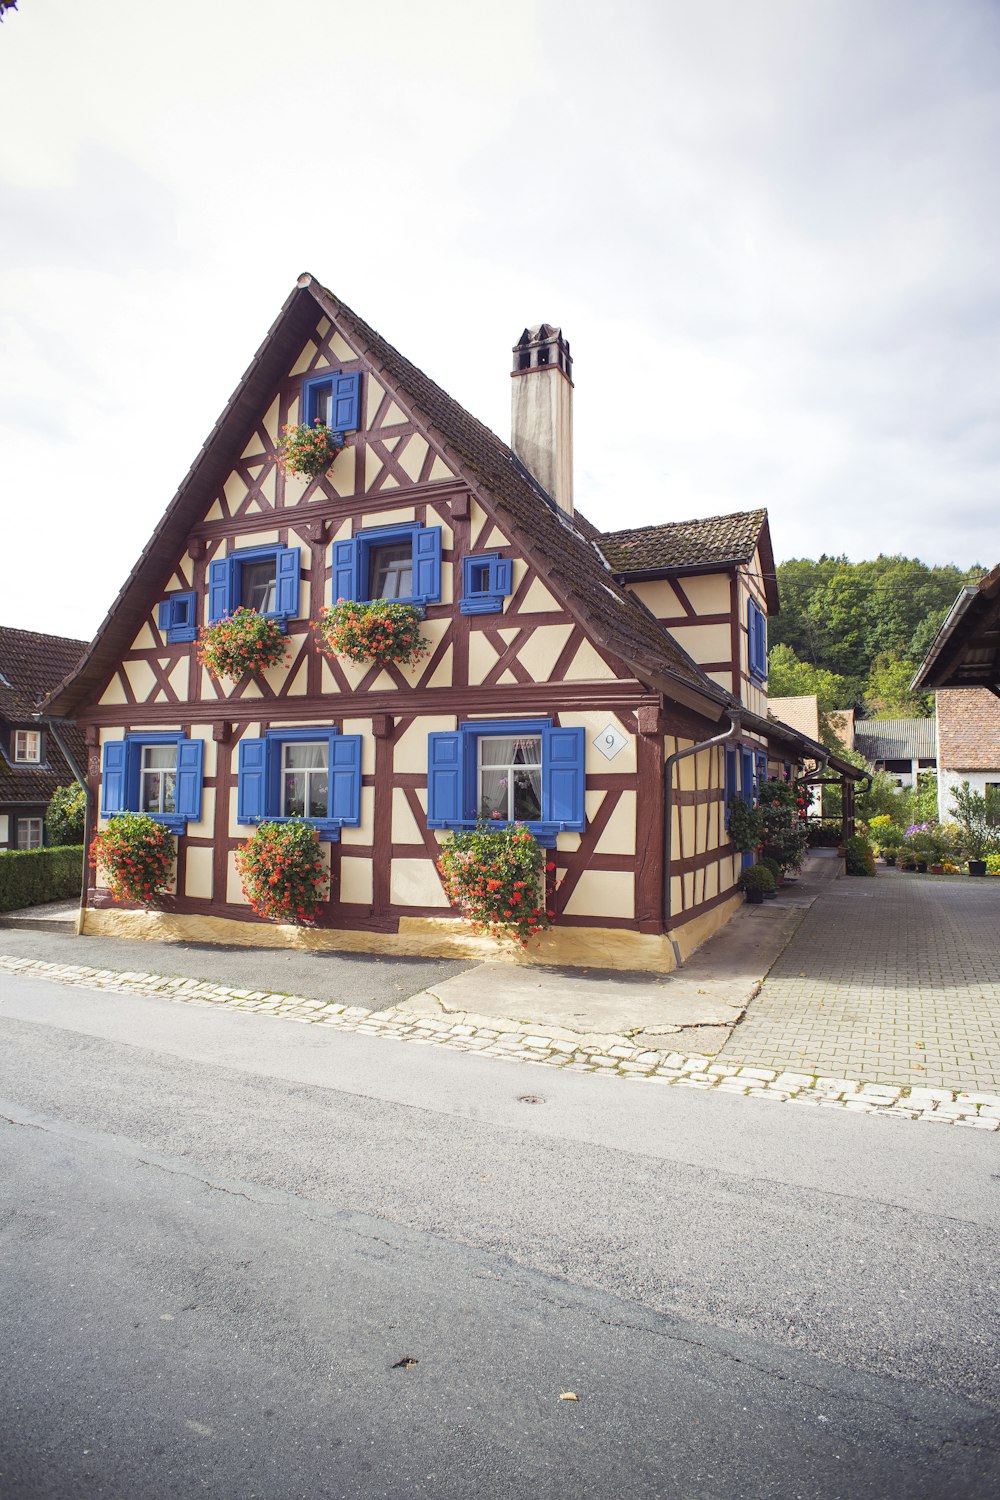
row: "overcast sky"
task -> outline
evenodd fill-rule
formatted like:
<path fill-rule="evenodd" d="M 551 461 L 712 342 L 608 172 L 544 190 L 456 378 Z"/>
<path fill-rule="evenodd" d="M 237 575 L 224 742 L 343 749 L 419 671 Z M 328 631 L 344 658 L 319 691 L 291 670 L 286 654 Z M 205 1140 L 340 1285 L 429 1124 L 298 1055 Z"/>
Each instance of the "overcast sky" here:
<path fill-rule="evenodd" d="M 527 322 L 561 323 L 575 354 L 576 500 L 590 519 L 609 528 L 768 506 L 777 558 L 845 552 L 855 560 L 886 550 L 964 566 L 1000 558 L 1000 178 L 1000 6 L 992 0 L 509 0 L 350 0 L 22 0 L 0 27 L 0 425 L 3 447 L 1 624 L 90 637 L 300 272 L 308 268 L 501 436 L 509 437 L 509 349 Z"/>

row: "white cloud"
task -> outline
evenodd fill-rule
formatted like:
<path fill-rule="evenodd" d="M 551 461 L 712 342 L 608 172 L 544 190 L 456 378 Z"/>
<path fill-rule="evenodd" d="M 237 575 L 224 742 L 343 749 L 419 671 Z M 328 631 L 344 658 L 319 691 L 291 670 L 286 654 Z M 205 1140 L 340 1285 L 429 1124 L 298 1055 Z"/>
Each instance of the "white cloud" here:
<path fill-rule="evenodd" d="M 523 0 L 500 7 L 390 0 L 368 9 L 338 0 L 180 0 L 168 7 L 39 0 L 10 15 L 0 32 L 0 312 L 4 554 L 47 563 L 6 569 L 4 622 L 87 635 L 102 616 L 300 270 L 311 269 L 486 422 L 507 435 L 509 348 L 526 321 L 562 322 L 576 355 L 577 498 L 595 522 L 616 525 L 768 504 L 778 555 L 901 550 L 933 561 L 994 562 L 1000 449 L 1000 303 L 995 274 L 998 208 L 993 160 L 1000 119 L 1000 14 L 985 0 L 848 0 L 605 4 Z"/>

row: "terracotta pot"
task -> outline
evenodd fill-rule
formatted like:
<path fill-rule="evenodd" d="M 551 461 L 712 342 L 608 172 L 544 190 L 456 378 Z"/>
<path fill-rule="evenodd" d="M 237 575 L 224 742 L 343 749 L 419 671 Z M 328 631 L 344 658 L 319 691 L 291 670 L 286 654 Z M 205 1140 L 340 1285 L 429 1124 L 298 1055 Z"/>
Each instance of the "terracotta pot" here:
<path fill-rule="evenodd" d="M 935 863 L 928 866 L 928 872 L 932 874 L 939 875 L 944 874 L 944 868 L 942 863 Z"/>

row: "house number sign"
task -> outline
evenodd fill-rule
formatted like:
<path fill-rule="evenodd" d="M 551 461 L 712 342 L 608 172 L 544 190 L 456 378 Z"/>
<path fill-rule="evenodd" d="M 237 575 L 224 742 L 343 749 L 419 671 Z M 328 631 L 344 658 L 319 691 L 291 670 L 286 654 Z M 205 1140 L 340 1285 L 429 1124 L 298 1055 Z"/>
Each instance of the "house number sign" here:
<path fill-rule="evenodd" d="M 628 739 L 615 725 L 609 725 L 595 737 L 592 743 L 610 762 L 628 743 Z"/>

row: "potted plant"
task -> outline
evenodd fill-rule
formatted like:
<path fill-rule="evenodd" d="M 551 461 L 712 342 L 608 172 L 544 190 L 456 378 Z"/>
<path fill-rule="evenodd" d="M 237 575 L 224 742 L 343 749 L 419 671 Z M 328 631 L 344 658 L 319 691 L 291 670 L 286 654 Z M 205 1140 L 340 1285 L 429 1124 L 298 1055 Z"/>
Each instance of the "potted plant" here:
<path fill-rule="evenodd" d="M 776 899 L 778 888 L 782 885 L 783 875 L 780 864 L 774 859 L 768 856 L 762 856 L 758 863 L 768 869 L 771 873 L 774 881 L 775 889 L 769 891 L 765 889 L 764 894 L 764 899 Z"/>
<path fill-rule="evenodd" d="M 766 893 L 774 891 L 774 879 L 770 870 L 763 863 L 757 863 L 744 870 L 740 878 L 740 884 L 745 893 L 746 901 L 751 904 L 762 904 Z"/>
<path fill-rule="evenodd" d="M 808 841 L 808 827 L 799 815 L 799 792 L 791 784 L 775 779 L 769 779 L 760 786 L 759 805 L 764 824 L 762 843 L 765 856 L 776 862 L 782 871 L 797 871 L 801 865 Z"/>
<path fill-rule="evenodd" d="M 537 843 L 530 831 L 521 823 L 480 823 L 474 830 L 454 831 L 436 863 L 449 901 L 460 908 L 474 931 L 523 945 L 551 924 L 555 912 L 546 906 L 544 876 L 555 872 L 555 861 Z"/>
<path fill-rule="evenodd" d="M 236 852 L 235 862 L 242 881 L 243 892 L 255 914 L 267 920 L 302 925 L 313 922 L 328 893 L 329 875 L 320 852 L 315 828 L 307 821 L 294 819 L 284 823 L 262 822 L 251 838 Z"/>
<path fill-rule="evenodd" d="M 893 868 L 896 864 L 898 854 L 903 842 L 903 831 L 894 825 L 879 832 L 878 847 L 881 856 L 887 866 Z"/>
<path fill-rule="evenodd" d="M 969 876 L 985 877 L 987 856 L 996 849 L 996 834 L 987 821 L 987 807 L 985 795 L 971 789 L 970 784 L 967 780 L 952 790 L 952 809 L 959 821 L 961 832 L 960 836 L 962 847 L 967 859 Z"/>
<path fill-rule="evenodd" d="M 862 834 L 855 834 L 848 839 L 845 848 L 845 873 L 849 876 L 874 876 L 876 872 L 873 850 L 868 840 Z"/>
<path fill-rule="evenodd" d="M 248 672 L 264 670 L 286 660 L 286 639 L 277 621 L 241 605 L 233 614 L 202 628 L 199 634 L 197 651 L 198 659 L 214 678 L 224 677 L 238 679 Z"/>
<path fill-rule="evenodd" d="M 115 901 L 139 903 L 148 907 L 168 884 L 176 857 L 174 839 L 166 827 L 147 814 L 135 812 L 124 812 L 112 818 L 106 829 L 96 834 L 90 847 L 89 856 L 93 866 L 102 870 L 110 893 Z"/>
<path fill-rule="evenodd" d="M 421 612 L 415 605 L 384 599 L 362 602 L 339 599 L 336 604 L 323 610 L 312 626 L 320 649 L 330 654 L 344 656 L 357 663 L 367 661 L 390 662 L 404 666 L 413 664 L 426 656 L 431 647 L 420 631 Z"/>
<path fill-rule="evenodd" d="M 313 424 L 285 425 L 277 449 L 278 463 L 285 472 L 310 481 L 328 472 L 338 454 L 348 446 L 346 435 L 333 431 L 318 419 Z"/>

